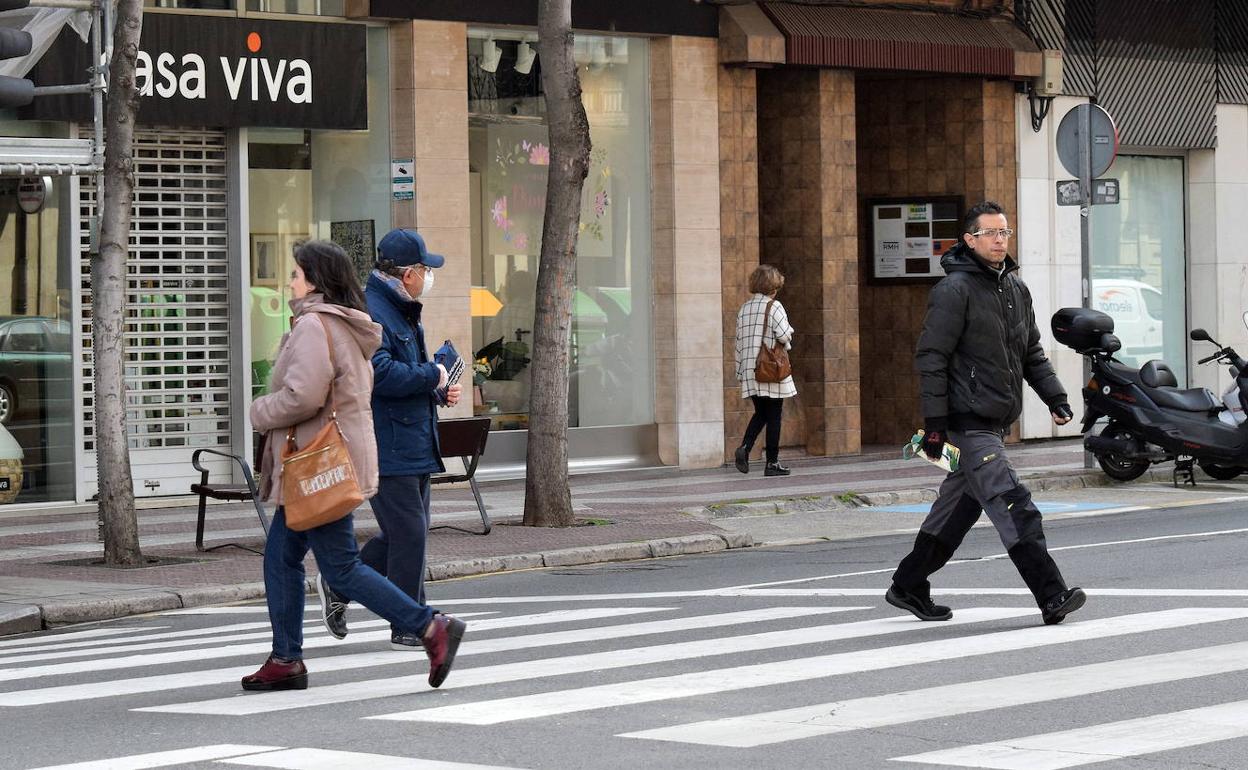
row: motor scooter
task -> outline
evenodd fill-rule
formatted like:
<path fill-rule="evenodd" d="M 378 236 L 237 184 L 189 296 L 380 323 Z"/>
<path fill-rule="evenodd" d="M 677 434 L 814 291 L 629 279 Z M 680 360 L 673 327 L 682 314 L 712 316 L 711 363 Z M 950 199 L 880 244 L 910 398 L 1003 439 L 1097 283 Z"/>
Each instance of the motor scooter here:
<path fill-rule="evenodd" d="M 1193 464 L 1215 479 L 1230 480 L 1248 469 L 1248 425 L 1243 416 L 1248 404 L 1248 362 L 1231 348 L 1218 345 L 1203 328 L 1191 330 L 1191 339 L 1216 344 L 1219 351 L 1197 362 L 1203 364 L 1215 361 L 1229 363 L 1234 383 L 1221 400 L 1206 388 L 1178 389 L 1176 376 L 1165 362 L 1153 359 L 1137 369 L 1112 357 L 1122 346 L 1113 332 L 1113 319 L 1108 314 L 1085 308 L 1063 308 L 1052 317 L 1052 329 L 1056 340 L 1090 359 L 1091 377 L 1082 391 L 1085 407 L 1082 424 L 1085 448 L 1095 456 L 1102 470 L 1114 480 L 1130 481 L 1144 474 L 1153 464 L 1175 460 L 1174 483 L 1195 484 Z M 1091 432 L 1098 421 L 1106 417 L 1109 423 L 1095 436 Z"/>

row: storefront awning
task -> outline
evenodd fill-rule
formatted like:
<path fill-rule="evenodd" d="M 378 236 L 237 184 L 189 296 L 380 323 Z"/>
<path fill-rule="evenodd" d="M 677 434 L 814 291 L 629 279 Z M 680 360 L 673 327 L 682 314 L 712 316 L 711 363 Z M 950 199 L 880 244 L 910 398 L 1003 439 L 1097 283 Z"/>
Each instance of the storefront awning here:
<path fill-rule="evenodd" d="M 1018 78 L 1039 76 L 1043 60 L 1036 44 L 1008 18 L 976 18 L 949 13 L 869 9 L 860 7 L 805 5 L 774 2 L 759 4 L 786 40 L 786 64 L 853 69 L 894 70 Z"/>

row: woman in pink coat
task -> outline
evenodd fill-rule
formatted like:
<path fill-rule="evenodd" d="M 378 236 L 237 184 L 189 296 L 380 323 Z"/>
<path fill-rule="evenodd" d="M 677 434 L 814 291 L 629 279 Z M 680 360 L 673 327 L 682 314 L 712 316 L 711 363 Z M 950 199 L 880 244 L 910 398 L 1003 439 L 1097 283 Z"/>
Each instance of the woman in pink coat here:
<path fill-rule="evenodd" d="M 370 406 L 373 371 L 370 358 L 382 340 L 380 326 L 371 321 L 349 257 L 338 245 L 327 241 L 310 241 L 297 246 L 290 284 L 293 330 L 283 338 L 271 375 L 270 392 L 252 402 L 250 414 L 254 428 L 266 435 L 266 450 L 262 462 L 262 496 L 277 506 L 265 547 L 264 570 L 267 603 L 274 637 L 272 653 L 259 670 L 241 680 L 245 690 L 305 689 L 308 675 L 302 659 L 302 634 L 306 596 L 303 560 L 311 548 L 321 573 L 335 592 L 347 595 L 406 632 L 420 635 L 430 663 L 429 684 L 437 688 L 449 673 L 466 624 L 415 601 L 359 559 L 352 515 L 306 531 L 292 531 L 286 525 L 281 486 L 281 455 L 289 429 L 294 429 L 297 446 L 305 446 L 336 413 L 363 494 L 371 498 L 378 486 L 377 453 Z"/>

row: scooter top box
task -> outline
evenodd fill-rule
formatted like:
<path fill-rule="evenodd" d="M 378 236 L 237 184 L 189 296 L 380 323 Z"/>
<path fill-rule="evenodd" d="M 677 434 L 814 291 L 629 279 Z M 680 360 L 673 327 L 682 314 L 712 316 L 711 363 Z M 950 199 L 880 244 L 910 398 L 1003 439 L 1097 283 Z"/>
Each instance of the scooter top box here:
<path fill-rule="evenodd" d="M 1114 319 L 1107 314 L 1096 310 L 1084 308 L 1062 308 L 1054 314 L 1051 321 L 1051 326 L 1055 339 L 1060 343 L 1081 352 L 1088 350 L 1104 348 L 1105 344 L 1104 335 L 1112 335 L 1114 328 Z"/>

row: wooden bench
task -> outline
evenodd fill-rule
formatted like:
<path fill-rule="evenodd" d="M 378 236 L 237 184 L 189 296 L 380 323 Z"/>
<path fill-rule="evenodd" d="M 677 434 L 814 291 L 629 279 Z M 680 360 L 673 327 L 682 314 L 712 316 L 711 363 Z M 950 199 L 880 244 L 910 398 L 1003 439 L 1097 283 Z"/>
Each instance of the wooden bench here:
<path fill-rule="evenodd" d="M 431 484 L 438 484 L 468 481 L 482 521 L 483 531 L 478 532 L 451 525 L 439 525 L 430 529 L 447 528 L 474 534 L 488 535 L 492 527 L 475 478 L 475 472 L 487 443 L 491 421 L 488 417 L 439 420 L 437 424 L 441 457 L 458 457 L 464 464 L 464 473 L 436 475 L 431 478 Z"/>
<path fill-rule="evenodd" d="M 248 464 L 240 456 L 205 448 L 196 450 L 192 456 L 193 467 L 201 473 L 201 481 L 190 486 L 192 494 L 199 495 L 196 540 L 196 550 L 203 552 L 231 546 L 258 553 L 255 549 L 233 543 L 227 543 L 206 548 L 203 543 L 205 529 L 206 503 L 208 498 L 232 501 L 252 501 L 254 505 L 266 538 L 269 531 L 269 520 L 259 496 L 258 489 Z M 238 464 L 241 469 L 246 485 L 229 484 L 209 484 L 209 470 L 200 463 L 200 456 L 205 453 L 229 459 Z"/>

